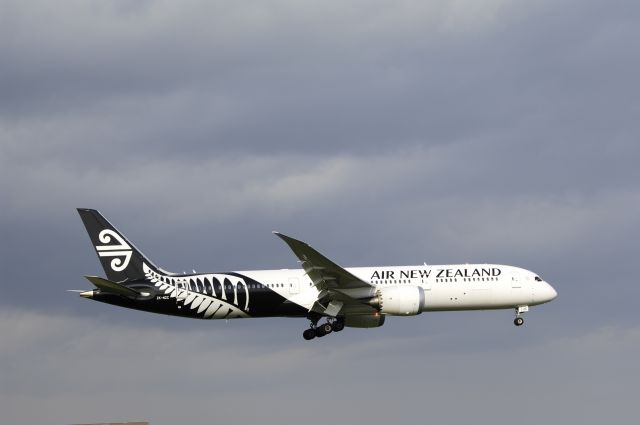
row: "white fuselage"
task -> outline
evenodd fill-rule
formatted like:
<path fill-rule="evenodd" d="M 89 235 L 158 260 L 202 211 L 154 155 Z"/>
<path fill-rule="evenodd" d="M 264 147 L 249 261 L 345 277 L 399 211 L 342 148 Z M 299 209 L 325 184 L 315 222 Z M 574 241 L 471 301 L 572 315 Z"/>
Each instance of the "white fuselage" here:
<path fill-rule="evenodd" d="M 461 265 L 435 265 L 345 268 L 352 274 L 377 288 L 405 286 L 418 286 L 424 290 L 425 298 L 421 311 L 442 311 L 498 309 L 537 305 L 553 300 L 558 295 L 552 286 L 528 270 L 511 266 L 488 264 L 463 264 Z M 271 289 L 292 302 L 309 309 L 317 299 L 319 292 L 302 269 L 282 269 L 274 270 L 242 271 L 238 272 L 266 285 Z M 353 297 L 362 298 L 368 294 L 354 293 Z"/>

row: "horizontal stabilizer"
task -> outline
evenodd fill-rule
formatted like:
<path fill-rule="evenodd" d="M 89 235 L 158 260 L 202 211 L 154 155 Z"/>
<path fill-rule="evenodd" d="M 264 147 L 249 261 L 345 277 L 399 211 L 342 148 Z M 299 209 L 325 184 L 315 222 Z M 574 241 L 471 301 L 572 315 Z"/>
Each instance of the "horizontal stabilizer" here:
<path fill-rule="evenodd" d="M 84 276 L 88 280 L 103 292 L 118 295 L 129 297 L 137 297 L 141 295 L 141 293 L 133 289 L 120 284 L 100 277 L 94 276 Z"/>

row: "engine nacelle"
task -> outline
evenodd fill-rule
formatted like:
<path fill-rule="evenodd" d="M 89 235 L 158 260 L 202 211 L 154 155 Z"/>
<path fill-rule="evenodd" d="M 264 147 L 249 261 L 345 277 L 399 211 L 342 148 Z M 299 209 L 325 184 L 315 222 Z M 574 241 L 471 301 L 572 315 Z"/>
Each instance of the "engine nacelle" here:
<path fill-rule="evenodd" d="M 385 320 L 385 316 L 377 313 L 370 315 L 355 315 L 346 316 L 344 320 L 345 327 L 362 328 L 370 328 L 379 327 L 383 325 Z"/>
<path fill-rule="evenodd" d="M 421 314 L 425 301 L 425 297 L 423 288 L 418 286 L 396 286 L 392 287 L 383 287 L 378 289 L 375 296 L 370 303 L 378 308 L 381 313 L 388 315 L 407 316 Z"/>

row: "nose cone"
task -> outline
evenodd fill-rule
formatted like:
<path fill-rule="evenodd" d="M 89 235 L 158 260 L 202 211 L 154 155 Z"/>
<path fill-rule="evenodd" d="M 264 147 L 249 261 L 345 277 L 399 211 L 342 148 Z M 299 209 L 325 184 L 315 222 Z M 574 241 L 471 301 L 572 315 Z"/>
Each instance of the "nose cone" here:
<path fill-rule="evenodd" d="M 545 285 L 541 292 L 541 302 L 549 302 L 553 300 L 558 296 L 557 292 L 549 283 L 545 282 L 544 285 Z"/>

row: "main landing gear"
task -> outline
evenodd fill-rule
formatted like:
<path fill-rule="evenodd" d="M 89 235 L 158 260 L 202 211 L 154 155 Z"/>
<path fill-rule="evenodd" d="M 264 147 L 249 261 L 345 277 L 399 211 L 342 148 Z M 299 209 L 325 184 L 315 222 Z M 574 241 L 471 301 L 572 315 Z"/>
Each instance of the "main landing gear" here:
<path fill-rule="evenodd" d="M 526 312 L 529 310 L 528 306 L 519 306 L 515 308 L 515 314 L 516 316 L 513 322 L 515 326 L 521 326 L 524 324 L 524 320 L 522 316 L 521 317 L 522 313 Z"/>
<path fill-rule="evenodd" d="M 318 326 L 318 322 L 320 319 L 320 317 L 313 317 L 315 318 L 310 318 L 311 322 L 311 326 L 303 332 L 303 338 L 308 341 L 317 337 L 319 338 L 329 334 L 333 332 L 338 332 L 344 330 L 344 320 L 340 318 L 328 318 L 326 322 Z"/>

